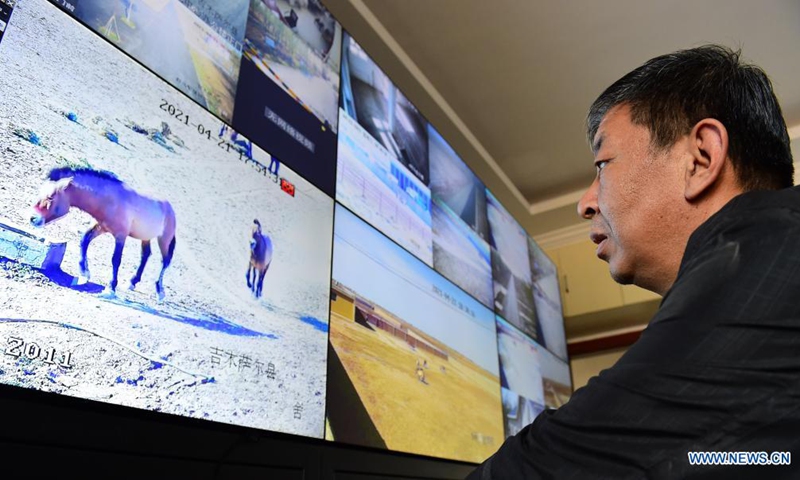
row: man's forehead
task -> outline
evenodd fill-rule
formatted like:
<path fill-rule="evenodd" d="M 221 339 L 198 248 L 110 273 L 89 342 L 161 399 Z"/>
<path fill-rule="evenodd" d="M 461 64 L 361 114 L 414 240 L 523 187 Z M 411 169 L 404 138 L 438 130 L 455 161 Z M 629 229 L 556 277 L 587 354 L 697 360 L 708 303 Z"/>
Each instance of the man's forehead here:
<path fill-rule="evenodd" d="M 620 110 L 620 106 L 614 106 L 606 112 L 599 124 L 594 137 L 592 140 L 592 152 L 596 155 L 600 150 L 608 137 L 609 123 L 613 123 Z"/>
<path fill-rule="evenodd" d="M 591 148 L 594 155 L 597 155 L 602 147 L 605 136 L 604 132 L 599 128 L 593 140 Z"/>
<path fill-rule="evenodd" d="M 640 128 L 647 128 L 633 124 L 631 117 L 630 106 L 626 104 L 622 104 L 613 107 L 607 111 L 598 126 L 598 128 L 592 141 L 592 151 L 596 156 L 603 146 L 622 140 L 625 140 L 636 132 L 634 131 Z M 649 138 L 649 131 L 647 133 Z"/>

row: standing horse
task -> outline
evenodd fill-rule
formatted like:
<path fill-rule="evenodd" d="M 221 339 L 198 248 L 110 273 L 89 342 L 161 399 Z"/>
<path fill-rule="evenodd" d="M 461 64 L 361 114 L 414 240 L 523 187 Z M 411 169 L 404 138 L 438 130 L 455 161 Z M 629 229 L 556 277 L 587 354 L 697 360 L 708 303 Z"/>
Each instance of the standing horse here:
<path fill-rule="evenodd" d="M 260 222 L 255 218 L 251 233 L 250 248 L 250 259 L 246 276 L 247 281 L 247 285 L 251 290 L 255 298 L 261 297 L 264 277 L 272 261 L 273 249 L 272 241 L 268 235 L 263 234 Z"/>
<path fill-rule="evenodd" d="M 92 240 L 101 234 L 110 233 L 115 237 L 115 247 L 112 259 L 112 279 L 103 295 L 114 298 L 118 281 L 118 273 L 126 237 L 142 240 L 141 262 L 130 284 L 132 291 L 140 280 L 151 251 L 150 242 L 156 237 L 162 256 L 162 268 L 156 284 L 156 291 L 160 302 L 164 300 L 163 276 L 173 257 L 176 241 L 175 237 L 176 223 L 175 214 L 169 202 L 158 200 L 139 194 L 110 172 L 91 169 L 91 168 L 53 168 L 48 175 L 48 182 L 42 186 L 39 199 L 34 206 L 34 212 L 30 220 L 33 226 L 42 227 L 64 216 L 74 207 L 91 215 L 98 222 L 83 235 L 80 246 L 81 250 L 79 284 L 88 282 L 90 276 L 87 259 L 87 250 Z"/>

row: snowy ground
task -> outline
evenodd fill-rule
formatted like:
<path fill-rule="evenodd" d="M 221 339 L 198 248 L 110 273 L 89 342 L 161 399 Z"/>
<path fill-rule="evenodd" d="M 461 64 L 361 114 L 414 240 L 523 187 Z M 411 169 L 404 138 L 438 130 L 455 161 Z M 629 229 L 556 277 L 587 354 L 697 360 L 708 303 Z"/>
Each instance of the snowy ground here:
<path fill-rule="evenodd" d="M 177 217 L 177 243 L 173 263 L 165 276 L 166 302 L 157 304 L 153 290 L 161 259 L 156 247 L 136 292 L 125 290 L 139 262 L 140 242 L 128 238 L 120 271 L 120 299 L 106 300 L 94 295 L 108 283 L 113 242 L 109 235 L 97 238 L 88 252 L 93 281 L 83 289 L 69 286 L 77 271 L 79 238 L 93 223 L 91 216 L 77 210 L 35 234 L 68 244 L 61 274 L 45 274 L 0 260 L 0 345 L 7 353 L 0 358 L 0 381 L 80 397 L 261 428 L 322 437 L 323 427 L 333 201 L 284 167 L 280 173 L 297 187 L 295 198 L 218 144 L 219 122 L 187 98 L 161 82 L 44 0 L 29 0 L 18 6 L 0 49 L 0 93 L 0 213 L 23 227 L 46 173 L 55 166 L 86 165 L 111 171 L 136 190 L 171 202 Z M 264 297 L 254 301 L 245 283 L 250 227 L 257 217 L 276 247 L 272 265 L 264 280 Z M 165 121 L 173 133 L 161 144 L 125 126 L 132 124 L 158 130 Z M 164 110 L 166 102 L 189 116 L 188 123 Z M 24 342 L 19 357 L 7 352 L 18 341 Z M 72 368 L 56 365 L 70 351 Z M 59 112 L 76 112 L 79 123 L 72 122 Z M 111 131 L 120 137 L 118 145 L 104 136 Z M 259 161 L 268 165 L 270 157 L 258 150 Z M 198 123 L 213 133 L 200 136 Z M 40 145 L 30 142 L 30 132 L 37 134 Z"/>

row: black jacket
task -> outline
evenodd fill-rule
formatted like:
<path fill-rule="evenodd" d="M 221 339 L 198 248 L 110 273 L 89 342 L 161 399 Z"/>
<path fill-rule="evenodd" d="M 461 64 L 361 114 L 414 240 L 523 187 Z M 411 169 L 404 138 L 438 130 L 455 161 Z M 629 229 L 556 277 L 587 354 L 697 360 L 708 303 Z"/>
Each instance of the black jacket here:
<path fill-rule="evenodd" d="M 676 280 L 640 338 L 613 367 L 593 378 L 560 409 L 543 412 L 531 425 L 506 441 L 492 458 L 474 472 L 468 479 L 554 479 L 800 478 L 800 425 L 800 189 L 796 187 L 779 191 L 746 193 L 735 198 L 691 234 Z M 792 451 L 792 466 L 690 466 L 687 455 L 689 451 Z"/>

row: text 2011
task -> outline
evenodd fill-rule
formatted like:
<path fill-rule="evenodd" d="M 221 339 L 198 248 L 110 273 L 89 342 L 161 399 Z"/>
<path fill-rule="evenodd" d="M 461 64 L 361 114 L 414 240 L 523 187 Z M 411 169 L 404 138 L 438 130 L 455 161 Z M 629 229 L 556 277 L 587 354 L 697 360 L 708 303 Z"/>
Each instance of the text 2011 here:
<path fill-rule="evenodd" d="M 32 360 L 39 360 L 50 365 L 56 365 L 60 367 L 68 369 L 73 367 L 72 360 L 72 352 L 66 351 L 58 355 L 55 348 L 43 348 L 35 342 L 25 342 L 22 338 L 16 337 L 9 337 L 7 340 L 7 346 L 4 353 L 9 356 L 17 358 L 23 357 Z"/>

